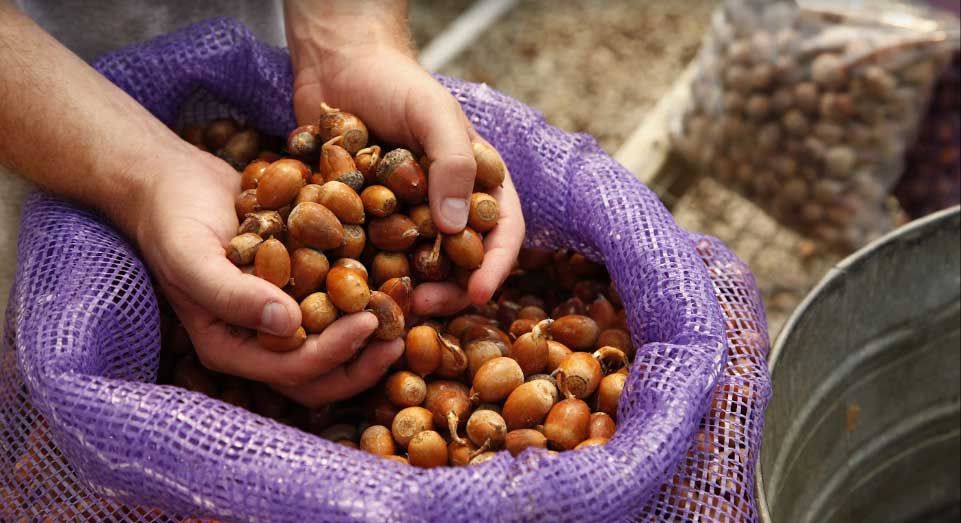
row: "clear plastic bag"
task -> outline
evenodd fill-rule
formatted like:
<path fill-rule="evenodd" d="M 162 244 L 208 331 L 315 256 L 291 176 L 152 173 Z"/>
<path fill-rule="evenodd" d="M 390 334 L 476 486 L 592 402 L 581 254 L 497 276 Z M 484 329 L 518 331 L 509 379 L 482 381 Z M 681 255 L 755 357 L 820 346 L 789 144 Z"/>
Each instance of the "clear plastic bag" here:
<path fill-rule="evenodd" d="M 806 10 L 789 1 L 725 0 L 713 16 L 712 28 L 697 59 L 690 100 L 676 119 L 672 135 L 675 148 L 707 172 L 754 201 L 779 221 L 838 250 L 851 250 L 882 234 L 893 222 L 884 202 L 902 170 L 904 152 L 912 142 L 935 82 L 958 44 L 957 23 L 933 18 L 926 11 L 893 4 L 898 10 L 874 7 L 832 12 Z"/>
<path fill-rule="evenodd" d="M 961 202 L 961 91 L 961 55 L 956 53 L 952 63 L 940 79 L 927 114 L 921 126 L 917 141 L 907 154 L 904 173 L 895 190 L 895 194 L 906 213 L 913 218 L 918 218 Z"/>

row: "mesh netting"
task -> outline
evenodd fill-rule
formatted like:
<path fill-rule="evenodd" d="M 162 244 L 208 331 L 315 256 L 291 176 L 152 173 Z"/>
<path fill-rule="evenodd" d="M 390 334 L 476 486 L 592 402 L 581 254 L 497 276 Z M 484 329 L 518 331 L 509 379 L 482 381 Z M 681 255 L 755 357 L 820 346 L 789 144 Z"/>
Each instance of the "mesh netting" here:
<path fill-rule="evenodd" d="M 585 136 L 566 133 L 547 125 L 538 113 L 484 86 L 444 79 L 481 134 L 502 152 L 521 194 L 530 246 L 573 248 L 605 263 L 622 294 L 635 344 L 640 347 L 620 402 L 618 431 L 607 445 L 552 456 L 534 448 L 513 459 L 507 452 L 480 466 L 423 470 L 401 465 L 332 443 L 196 393 L 154 383 L 160 346 L 157 305 L 148 275 L 133 249 L 98 216 L 39 192 L 25 206 L 18 249 L 18 273 L 9 304 L 0 382 L 0 521 L 181 521 L 181 514 L 231 521 L 597 521 L 601 520 L 748 521 L 755 519 L 752 480 L 764 409 L 771 389 L 763 360 L 768 346 L 759 296 L 750 272 L 720 244 L 682 232 L 656 197 Z M 290 62 L 283 52 L 262 46 L 238 23 L 220 18 L 107 56 L 97 62 L 98 69 L 170 125 L 218 111 L 238 111 L 249 124 L 279 135 L 293 127 Z"/>

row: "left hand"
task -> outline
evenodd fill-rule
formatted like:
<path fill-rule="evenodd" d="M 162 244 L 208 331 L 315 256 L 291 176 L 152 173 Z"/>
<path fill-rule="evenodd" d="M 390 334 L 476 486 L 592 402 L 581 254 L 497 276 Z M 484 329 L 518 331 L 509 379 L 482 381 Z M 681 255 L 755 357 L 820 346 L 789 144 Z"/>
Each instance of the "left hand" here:
<path fill-rule="evenodd" d="M 456 99 L 415 60 L 404 38 L 372 37 L 363 43 L 341 42 L 322 47 L 315 38 L 296 38 L 298 23 L 310 25 L 310 16 L 305 12 L 298 13 L 296 23 L 288 12 L 288 38 L 294 63 L 295 77 L 293 103 L 298 122 L 302 124 L 317 121 L 321 102 L 354 113 L 380 138 L 425 153 L 431 161 L 429 176 L 429 199 L 434 222 L 443 233 L 457 233 L 466 225 L 469 200 L 473 189 L 476 167 L 470 143 L 483 140 L 472 127 Z M 525 229 L 519 199 L 509 174 L 502 187 L 490 192 L 499 201 L 500 213 L 498 226 L 484 238 L 486 254 L 482 265 L 470 278 L 467 294 L 453 283 L 429 283 L 418 286 L 414 296 L 414 311 L 420 315 L 451 315 L 472 304 L 486 304 L 509 274 L 523 241 Z M 331 25 L 326 18 L 328 32 L 334 27 L 350 28 L 350 22 Z M 376 31 L 377 24 L 372 24 L 370 31 Z"/>

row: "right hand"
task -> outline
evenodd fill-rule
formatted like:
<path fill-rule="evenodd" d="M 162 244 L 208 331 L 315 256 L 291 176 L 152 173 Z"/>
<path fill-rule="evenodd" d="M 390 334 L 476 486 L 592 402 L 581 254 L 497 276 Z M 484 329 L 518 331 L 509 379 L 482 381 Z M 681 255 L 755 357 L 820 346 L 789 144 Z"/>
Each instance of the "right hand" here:
<path fill-rule="evenodd" d="M 164 293 L 189 334 L 201 362 L 211 370 L 267 383 L 283 394 L 304 405 L 313 407 L 350 397 L 374 385 L 403 351 L 402 340 L 366 342 L 377 326 L 375 316 L 367 311 L 346 316 L 333 323 L 322 334 L 310 335 L 302 347 L 286 353 L 271 352 L 258 346 L 255 335 L 232 326 L 258 330 L 282 336 L 292 335 L 301 324 L 301 311 L 294 299 L 275 286 L 255 276 L 245 274 L 227 260 L 224 247 L 239 227 L 234 208 L 235 197 L 240 191 L 240 176 L 223 161 L 184 143 L 185 147 L 157 161 L 158 169 L 145 170 L 153 175 L 139 199 L 144 205 L 129 210 L 134 216 L 127 220 L 146 260 Z M 360 356 L 348 363 L 362 347 Z"/>

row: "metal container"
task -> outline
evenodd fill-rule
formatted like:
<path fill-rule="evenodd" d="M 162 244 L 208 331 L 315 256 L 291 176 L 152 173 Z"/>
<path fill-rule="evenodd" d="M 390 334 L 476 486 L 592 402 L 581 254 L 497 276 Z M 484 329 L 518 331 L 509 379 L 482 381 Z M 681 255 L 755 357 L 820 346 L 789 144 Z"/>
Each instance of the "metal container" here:
<path fill-rule="evenodd" d="M 961 212 L 957 206 L 908 225 L 856 253 L 835 267 L 803 302 L 788 323 L 771 353 L 770 364 L 775 393 L 768 409 L 757 479 L 761 520 L 766 523 L 900 523 L 958 521 L 961 504 L 961 332 Z"/>

